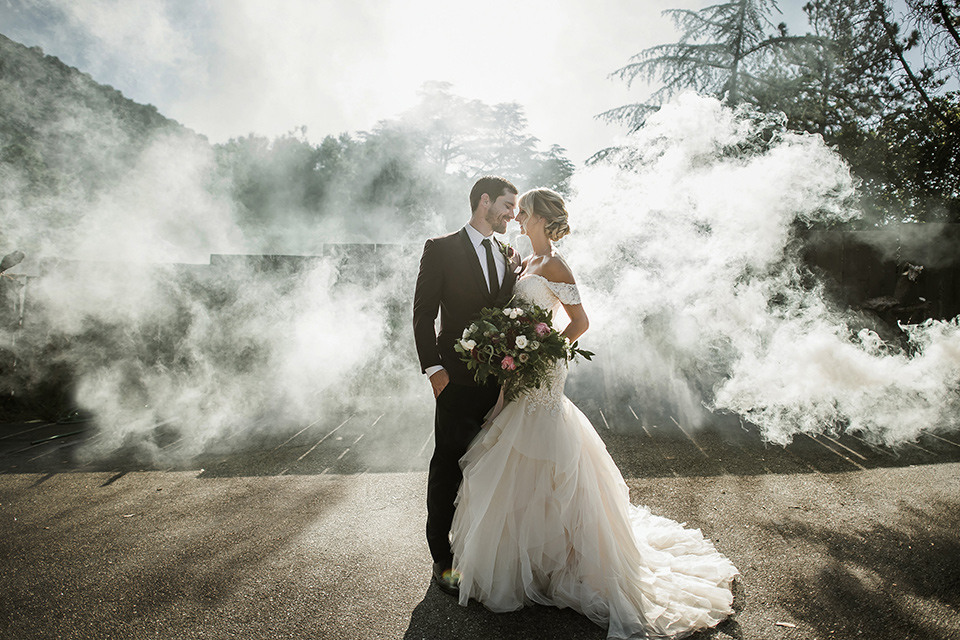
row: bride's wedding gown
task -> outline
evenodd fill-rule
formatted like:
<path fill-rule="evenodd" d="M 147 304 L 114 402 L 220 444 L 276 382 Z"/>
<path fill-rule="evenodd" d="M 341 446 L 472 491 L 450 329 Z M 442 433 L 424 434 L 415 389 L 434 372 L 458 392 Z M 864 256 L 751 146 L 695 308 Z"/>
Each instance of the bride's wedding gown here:
<path fill-rule="evenodd" d="M 471 597 L 496 612 L 512 611 L 531 603 L 573 608 L 607 629 L 609 638 L 678 637 L 717 623 L 732 613 L 731 583 L 738 571 L 700 532 L 630 504 L 628 486 L 587 417 L 563 394 L 566 366 L 559 362 L 551 384 L 528 392 L 506 406 L 479 435 L 461 461 L 464 472 L 452 529 L 454 567 L 461 572 L 460 603 L 466 605 Z M 556 312 L 562 303 L 580 304 L 576 285 L 548 281 L 539 275 L 524 275 L 516 284 L 516 297 Z"/>

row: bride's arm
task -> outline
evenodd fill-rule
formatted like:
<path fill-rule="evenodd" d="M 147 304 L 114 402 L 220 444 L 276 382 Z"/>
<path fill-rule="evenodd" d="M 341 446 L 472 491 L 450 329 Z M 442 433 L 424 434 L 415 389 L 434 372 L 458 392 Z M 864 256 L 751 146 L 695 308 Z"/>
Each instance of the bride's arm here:
<path fill-rule="evenodd" d="M 561 302 L 570 320 L 569 324 L 561 331 L 561 335 L 567 337 L 571 343 L 575 341 L 586 332 L 589 326 L 589 320 L 582 304 L 579 303 L 579 296 L 577 295 L 575 304 L 561 298 Z M 574 285 L 576 284 L 571 270 L 562 258 L 554 257 L 542 263 L 542 274 L 549 281 Z"/>
<path fill-rule="evenodd" d="M 563 306 L 570 320 L 569 324 L 565 327 L 561 334 L 569 339 L 571 343 L 575 342 L 589 328 L 589 321 L 582 304 L 570 305 L 564 304 Z"/>

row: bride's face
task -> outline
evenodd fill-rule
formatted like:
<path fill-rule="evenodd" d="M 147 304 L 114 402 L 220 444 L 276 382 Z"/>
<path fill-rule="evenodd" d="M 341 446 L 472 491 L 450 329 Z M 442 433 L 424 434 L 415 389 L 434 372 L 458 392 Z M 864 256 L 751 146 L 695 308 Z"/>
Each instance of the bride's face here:
<path fill-rule="evenodd" d="M 528 219 L 529 215 L 522 205 L 521 205 L 515 218 L 520 227 L 521 234 L 525 234 L 525 221 Z"/>
<path fill-rule="evenodd" d="M 516 217 L 516 219 L 519 224 L 522 234 L 529 235 L 528 230 L 535 228 L 543 222 L 543 219 L 529 211 L 521 205 L 519 212 Z"/>

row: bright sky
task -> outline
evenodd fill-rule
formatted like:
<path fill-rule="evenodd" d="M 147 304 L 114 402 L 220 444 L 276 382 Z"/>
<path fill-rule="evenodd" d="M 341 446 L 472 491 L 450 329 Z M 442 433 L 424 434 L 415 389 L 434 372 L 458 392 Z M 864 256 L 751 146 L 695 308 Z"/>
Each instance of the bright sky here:
<path fill-rule="evenodd" d="M 454 94 L 491 103 L 516 101 L 525 108 L 531 133 L 541 139 L 542 147 L 559 143 L 578 164 L 622 132 L 593 118 L 604 110 L 643 99 L 648 93 L 642 84 L 633 87 L 607 76 L 644 48 L 676 39 L 671 22 L 660 14 L 667 7 L 702 8 L 705 0 L 486 0 L 481 3 L 438 0 L 7 0 L 0 4 L 0 32 L 23 44 L 40 47 L 139 102 L 153 104 L 164 114 L 217 142 L 254 132 L 273 137 L 306 124 L 309 138 L 317 141 L 325 135 L 371 129 L 379 120 L 393 117 L 416 102 L 416 90 L 427 80 L 451 81 Z"/>

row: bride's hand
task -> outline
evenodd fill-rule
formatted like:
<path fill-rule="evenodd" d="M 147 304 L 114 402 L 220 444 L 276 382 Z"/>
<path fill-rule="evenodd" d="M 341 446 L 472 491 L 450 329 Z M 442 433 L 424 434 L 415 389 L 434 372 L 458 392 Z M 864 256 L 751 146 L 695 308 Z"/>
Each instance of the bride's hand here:
<path fill-rule="evenodd" d="M 515 252 L 513 257 L 511 261 L 511 265 L 516 264 L 514 271 L 519 275 L 525 271 L 527 259 L 522 259 L 517 251 Z"/>
<path fill-rule="evenodd" d="M 518 272 L 518 269 L 522 271 L 522 263 L 520 255 L 516 250 L 511 247 L 510 252 L 509 260 L 510 266 L 510 270 L 514 272 Z"/>

